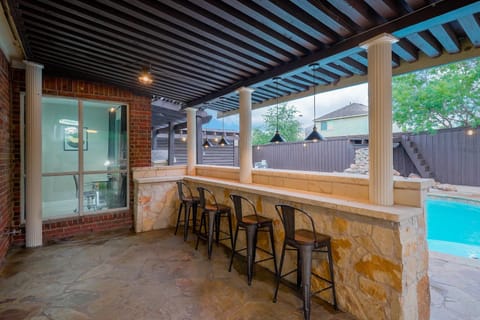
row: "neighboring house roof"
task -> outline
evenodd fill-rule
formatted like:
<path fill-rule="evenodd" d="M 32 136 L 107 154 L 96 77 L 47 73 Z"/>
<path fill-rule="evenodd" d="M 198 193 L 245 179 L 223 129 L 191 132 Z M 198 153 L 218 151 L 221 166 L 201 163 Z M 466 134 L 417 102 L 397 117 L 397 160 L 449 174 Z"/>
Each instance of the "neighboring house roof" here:
<path fill-rule="evenodd" d="M 368 106 L 358 103 L 350 103 L 350 104 L 342 108 L 338 109 L 334 111 L 317 118 L 315 121 L 319 121 L 333 119 L 352 117 L 357 116 L 368 115 Z"/>

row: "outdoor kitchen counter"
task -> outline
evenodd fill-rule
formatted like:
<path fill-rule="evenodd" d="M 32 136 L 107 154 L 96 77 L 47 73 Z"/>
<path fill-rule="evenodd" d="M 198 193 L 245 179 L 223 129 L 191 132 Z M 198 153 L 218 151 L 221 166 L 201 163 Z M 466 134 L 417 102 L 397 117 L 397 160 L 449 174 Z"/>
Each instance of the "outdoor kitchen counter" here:
<path fill-rule="evenodd" d="M 284 233 L 280 219 L 275 209 L 276 204 L 285 203 L 302 208 L 311 214 L 317 232 L 329 235 L 331 238 L 337 298 L 340 309 L 349 312 L 359 319 L 419 319 L 418 312 L 429 312 L 428 249 L 426 239 L 425 217 L 421 206 L 408 206 L 404 205 L 382 206 L 368 203 L 366 199 L 356 199 L 368 185 L 364 179 L 348 179 L 344 179 L 333 188 L 338 194 L 332 194 L 303 190 L 309 187 L 315 190 L 315 180 L 304 179 L 303 185 L 299 183 L 291 185 L 288 175 L 283 181 L 283 185 L 279 186 L 257 183 L 247 184 L 221 178 L 202 175 L 184 176 L 184 180 L 193 190 L 200 186 L 205 187 L 212 191 L 219 203 L 231 206 L 230 194 L 238 194 L 249 198 L 263 216 L 273 219 L 275 244 L 277 251 L 281 248 Z M 328 277 L 325 259 L 318 259 L 311 264 L 315 273 Z M 287 255 L 285 261 L 287 270 L 293 269 L 296 259 L 294 255 Z M 408 195 L 423 191 L 419 182 L 416 189 L 398 189 L 397 195 L 404 191 Z M 267 235 L 259 235 L 259 246 L 268 248 Z M 332 302 L 331 293 L 327 290 L 319 294 L 326 300 Z M 399 181 L 399 187 L 408 187 L 409 182 Z M 298 221 L 298 228 L 306 228 L 305 221 Z M 239 247 L 245 247 L 244 239 L 240 239 Z M 316 282 L 314 290 L 320 290 L 321 284 Z M 263 266 L 272 270 L 273 265 L 267 263 Z"/>
<path fill-rule="evenodd" d="M 186 166 L 136 168 L 133 173 L 135 188 L 135 203 L 134 212 L 136 233 L 175 226 L 178 207 L 176 181 L 184 180 L 196 194 L 196 187 L 203 186 L 212 191 L 219 203 L 231 206 L 230 194 L 239 194 L 249 198 L 263 215 L 274 220 L 275 246 L 278 254 L 284 237 L 282 225 L 275 208 L 275 204 L 286 203 L 300 207 L 311 214 L 318 232 L 329 235 L 331 239 L 335 278 L 339 308 L 352 314 L 359 319 L 427 319 L 419 314 L 428 314 L 429 306 L 428 251 L 423 201 L 431 181 L 424 179 L 409 179 L 398 177 L 394 178 L 394 190 L 395 206 L 374 205 L 368 202 L 368 177 L 339 174 L 300 172 L 283 170 L 254 169 L 252 173 L 254 184 L 239 183 L 237 167 L 196 166 L 196 176 L 186 175 Z M 312 267 L 315 273 L 326 275 L 325 259 L 314 260 Z M 286 268 L 293 267 L 297 259 L 288 254 L 285 258 Z M 267 238 L 262 233 L 257 240 L 260 247 L 268 246 Z M 328 289 L 319 295 L 327 301 L 333 301 Z M 244 247 L 244 238 L 240 237 L 238 247 Z M 272 269 L 272 263 L 264 263 L 266 268 Z M 315 282 L 314 291 L 321 284 Z"/>
<path fill-rule="evenodd" d="M 230 180 L 206 177 L 194 176 L 185 176 L 183 180 L 201 184 L 224 188 L 233 191 L 245 192 L 279 199 L 279 203 L 287 201 L 308 205 L 321 207 L 359 215 L 366 217 L 394 222 L 398 222 L 422 214 L 424 210 L 421 208 L 397 205 L 391 206 L 383 206 L 371 204 L 367 202 L 348 198 L 336 195 L 332 195 L 306 191 L 300 191 L 295 189 L 280 187 L 269 186 L 258 184 L 245 184 Z"/>

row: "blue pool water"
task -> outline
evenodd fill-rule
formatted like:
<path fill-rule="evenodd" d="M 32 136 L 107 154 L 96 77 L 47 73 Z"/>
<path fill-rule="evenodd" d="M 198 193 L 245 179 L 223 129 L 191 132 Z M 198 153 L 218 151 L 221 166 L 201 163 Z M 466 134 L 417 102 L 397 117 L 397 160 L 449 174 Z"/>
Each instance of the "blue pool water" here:
<path fill-rule="evenodd" d="M 429 250 L 446 253 L 459 256 L 480 259 L 480 204 L 465 202 L 453 199 L 452 200 L 436 199 L 427 199 L 426 207 L 427 215 L 427 237 L 429 246 Z"/>

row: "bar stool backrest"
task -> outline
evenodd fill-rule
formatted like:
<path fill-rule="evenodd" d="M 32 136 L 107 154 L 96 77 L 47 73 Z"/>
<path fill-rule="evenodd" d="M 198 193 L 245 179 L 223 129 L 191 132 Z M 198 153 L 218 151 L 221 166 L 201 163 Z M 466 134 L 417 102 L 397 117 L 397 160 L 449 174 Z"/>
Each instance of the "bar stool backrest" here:
<path fill-rule="evenodd" d="M 220 209 L 217 201 L 213 193 L 209 190 L 205 188 L 201 187 L 197 187 L 197 188 L 199 195 L 199 207 L 201 208 L 205 208 L 207 204 L 214 206 L 218 211 Z"/>
<path fill-rule="evenodd" d="M 192 199 L 193 195 L 192 196 L 192 192 L 188 185 L 186 184 L 182 181 L 177 181 L 177 188 L 179 199 L 182 201 L 184 201 L 188 199 Z"/>
<path fill-rule="evenodd" d="M 311 228 L 309 230 L 313 232 L 315 240 L 317 243 L 317 238 L 314 221 L 310 215 L 306 211 L 289 205 L 281 204 L 279 205 L 275 205 L 275 208 L 281 220 L 284 227 L 285 235 L 285 239 L 288 241 L 295 241 L 295 231 L 297 230 L 296 221 L 301 220 L 307 220 L 311 226 L 307 226 L 307 228 L 301 228 L 306 229 Z"/>
<path fill-rule="evenodd" d="M 234 195 L 230 195 L 230 197 L 234 205 L 235 216 L 236 216 L 237 221 L 242 221 L 243 213 L 242 202 L 244 202 L 248 204 L 256 218 L 258 223 L 258 215 L 254 204 L 248 199 L 242 196 L 232 194 Z"/>

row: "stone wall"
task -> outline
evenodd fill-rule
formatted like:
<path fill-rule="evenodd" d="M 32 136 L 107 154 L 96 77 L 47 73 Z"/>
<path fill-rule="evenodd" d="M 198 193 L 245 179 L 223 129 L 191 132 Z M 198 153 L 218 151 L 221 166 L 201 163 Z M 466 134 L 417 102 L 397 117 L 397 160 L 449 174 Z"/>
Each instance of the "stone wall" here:
<path fill-rule="evenodd" d="M 346 173 L 359 174 L 368 175 L 369 171 L 369 151 L 368 147 L 366 148 L 360 148 L 355 150 L 355 152 L 354 163 L 350 165 L 351 166 L 343 171 Z M 392 173 L 396 176 L 398 176 L 401 174 L 396 170 L 394 168 L 394 173 Z"/>
<path fill-rule="evenodd" d="M 231 180 L 239 180 L 239 167 L 218 166 L 208 165 L 196 165 L 195 169 L 196 175 L 201 176 L 206 176 L 214 178 L 226 179 Z"/>
<path fill-rule="evenodd" d="M 214 192 L 218 202 L 233 207 L 229 196 L 233 193 L 243 195 L 254 202 L 258 211 L 274 220 L 275 246 L 279 256 L 283 237 L 283 227 L 274 207 L 277 203 L 286 203 L 302 208 L 312 214 L 317 231 L 331 236 L 338 302 L 341 310 L 348 311 L 360 319 L 429 319 L 429 309 L 430 303 L 425 219 L 423 213 L 423 198 L 431 182 L 427 179 L 406 179 L 395 177 L 395 199 L 405 205 L 388 207 L 369 204 L 364 200 L 357 200 L 348 194 L 339 195 L 342 188 L 355 194 L 355 189 L 368 185 L 367 177 L 279 170 L 254 170 L 254 184 L 238 184 L 238 168 L 207 166 L 197 166 L 197 176 L 186 176 L 186 166 L 168 167 L 140 168 L 133 170 L 136 184 L 136 221 L 140 222 L 137 232 L 175 225 L 177 199 L 174 181 L 183 178 L 194 191 L 199 186 L 203 186 Z M 327 259 L 314 260 L 313 270 L 318 274 L 327 275 Z M 259 234 L 259 246 L 268 247 L 269 242 L 265 234 Z M 293 268 L 295 256 L 288 256 L 285 269 Z M 326 300 L 332 302 L 331 292 L 327 290 L 320 295 Z M 321 282 L 313 281 L 314 290 L 321 287 Z M 273 271 L 273 263 L 267 262 L 263 265 Z M 239 246 L 245 246 L 244 238 L 241 234 Z M 224 224 L 220 227 L 226 231 L 228 227 Z M 262 253 L 258 252 L 260 260 Z M 228 240 L 224 245 L 229 246 Z"/>
<path fill-rule="evenodd" d="M 363 176 L 352 174 L 315 172 L 291 170 L 263 169 L 252 169 L 252 179 L 254 184 L 285 188 L 336 196 L 349 199 L 368 202 L 369 192 L 369 183 L 368 176 Z M 433 185 L 434 181 L 430 179 L 408 179 L 401 177 L 394 177 L 394 200 L 395 204 L 415 207 L 423 207 L 424 202 L 427 190 Z M 222 167 L 216 166 L 196 165 L 196 175 L 201 176 L 235 181 L 239 180 L 239 167 Z"/>
<path fill-rule="evenodd" d="M 428 254 L 425 236 L 425 224 L 424 217 L 421 213 L 396 222 L 390 220 L 367 217 L 357 214 L 314 205 L 306 205 L 301 201 L 295 200 L 287 194 L 280 198 L 266 195 L 253 191 L 247 192 L 223 185 L 217 185 L 213 182 L 206 184 L 194 182 L 187 178 L 192 188 L 203 186 L 214 192 L 218 202 L 233 207 L 229 195 L 233 193 L 243 195 L 254 202 L 258 211 L 274 220 L 275 244 L 278 256 L 280 256 L 283 234 L 282 224 L 274 208 L 274 204 L 283 203 L 290 204 L 304 209 L 312 215 L 317 231 L 331 236 L 338 304 L 340 309 L 351 313 L 359 319 L 420 319 L 425 320 L 429 319 L 429 307 L 430 303 L 428 273 Z M 320 255 L 313 263 L 314 272 L 327 277 L 327 260 Z M 284 271 L 293 268 L 296 257 L 288 255 Z M 258 245 L 268 249 L 268 240 L 264 234 L 259 234 Z M 321 294 L 322 299 L 332 302 L 330 289 Z M 321 282 L 313 281 L 313 290 L 321 287 Z M 264 262 L 264 266 L 273 271 L 272 262 Z M 239 246 L 244 246 L 244 236 L 239 236 L 240 242 Z M 223 230 L 227 230 L 226 225 L 222 225 Z M 228 241 L 224 244 L 229 247 Z"/>
<path fill-rule="evenodd" d="M 186 175 L 187 169 L 187 165 L 176 165 L 174 166 L 169 166 L 147 167 L 142 167 L 132 168 L 132 177 L 134 181 L 139 179 L 146 178 L 157 178 L 171 176 L 182 176 Z"/>
<path fill-rule="evenodd" d="M 181 180 L 186 174 L 188 168 L 184 165 L 179 166 L 170 166 L 147 168 L 133 168 L 133 176 L 135 189 L 134 212 L 134 224 L 135 232 L 141 232 L 160 229 L 175 226 L 179 203 L 177 193 L 176 181 Z"/>
<path fill-rule="evenodd" d="M 369 149 L 367 148 L 360 148 L 355 150 L 355 152 L 354 163 L 350 165 L 351 166 L 343 171 L 346 173 L 363 174 L 367 175 L 369 171 Z"/>

